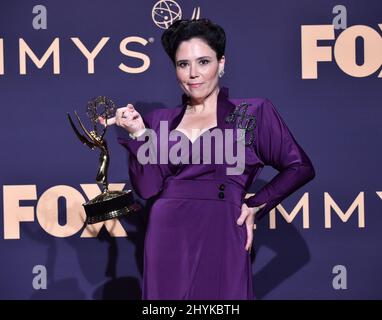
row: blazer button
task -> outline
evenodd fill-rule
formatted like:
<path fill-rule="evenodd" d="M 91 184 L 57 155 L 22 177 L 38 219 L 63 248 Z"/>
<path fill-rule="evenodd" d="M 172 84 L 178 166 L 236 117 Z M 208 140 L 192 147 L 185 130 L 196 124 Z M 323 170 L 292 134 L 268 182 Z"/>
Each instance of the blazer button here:
<path fill-rule="evenodd" d="M 224 184 L 220 184 L 219 186 L 219 190 L 220 190 L 224 191 L 225 187 L 225 185 Z"/>
<path fill-rule="evenodd" d="M 219 194 L 218 195 L 220 199 L 224 199 L 225 195 L 224 196 L 224 192 L 219 192 Z"/>

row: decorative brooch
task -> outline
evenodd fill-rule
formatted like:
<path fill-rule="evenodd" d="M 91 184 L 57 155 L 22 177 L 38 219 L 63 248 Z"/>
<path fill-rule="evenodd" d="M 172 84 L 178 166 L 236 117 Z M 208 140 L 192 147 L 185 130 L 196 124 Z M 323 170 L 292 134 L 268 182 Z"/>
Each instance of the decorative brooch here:
<path fill-rule="evenodd" d="M 255 137 L 254 130 L 256 127 L 256 117 L 247 113 L 248 106 L 252 105 L 246 102 L 242 102 L 242 103 L 236 106 L 233 112 L 228 115 L 225 120 L 227 123 L 231 123 L 236 122 L 236 127 L 239 129 L 244 129 L 244 133 L 240 136 L 239 140 L 244 140 L 245 146 L 251 145 L 255 141 Z M 248 141 L 246 141 L 247 132 L 249 133 L 249 137 Z"/>

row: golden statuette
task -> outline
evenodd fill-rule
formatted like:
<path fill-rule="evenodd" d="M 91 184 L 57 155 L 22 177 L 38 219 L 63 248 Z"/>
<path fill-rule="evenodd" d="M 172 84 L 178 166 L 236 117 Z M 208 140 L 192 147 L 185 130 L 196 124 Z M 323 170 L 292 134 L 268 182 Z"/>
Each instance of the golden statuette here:
<path fill-rule="evenodd" d="M 119 217 L 128 213 L 137 211 L 141 208 L 134 200 L 133 194 L 131 190 L 125 191 L 110 191 L 108 187 L 108 179 L 109 153 L 106 139 L 104 137 L 108 127 L 107 120 L 113 116 L 116 110 L 115 102 L 104 96 L 100 96 L 88 102 L 87 107 L 87 115 L 93 126 L 93 130 L 88 131 L 81 120 L 76 111 L 74 112 L 79 125 L 84 134 L 81 134 L 75 125 L 69 113 L 67 114 L 69 122 L 78 139 L 92 150 L 100 149 L 99 164 L 99 168 L 96 177 L 96 182 L 102 185 L 102 193 L 89 201 L 83 204 L 86 214 L 86 223 L 91 224 Z M 105 118 L 105 125 L 99 124 L 99 117 Z"/>

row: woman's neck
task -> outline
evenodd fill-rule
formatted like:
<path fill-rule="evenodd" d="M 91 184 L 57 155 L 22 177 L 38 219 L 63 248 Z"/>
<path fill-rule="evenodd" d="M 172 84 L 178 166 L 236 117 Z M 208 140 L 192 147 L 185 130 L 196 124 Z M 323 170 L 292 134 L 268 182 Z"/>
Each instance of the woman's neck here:
<path fill-rule="evenodd" d="M 188 105 L 187 106 L 187 112 L 190 113 L 196 113 L 194 114 L 200 113 L 211 112 L 215 110 L 217 105 L 217 100 L 220 89 L 217 86 L 209 95 L 202 100 L 201 101 L 193 100 L 191 99 Z"/>

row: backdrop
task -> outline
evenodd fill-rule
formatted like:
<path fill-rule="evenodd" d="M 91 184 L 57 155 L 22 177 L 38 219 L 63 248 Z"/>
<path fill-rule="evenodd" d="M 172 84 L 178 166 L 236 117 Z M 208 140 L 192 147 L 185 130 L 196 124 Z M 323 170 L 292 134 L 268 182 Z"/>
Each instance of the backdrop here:
<path fill-rule="evenodd" d="M 316 178 L 289 197 L 256 226 L 253 266 L 254 287 L 258 299 L 382 299 L 382 243 L 381 234 L 382 220 L 381 149 L 382 89 L 382 4 L 381 0 L 307 1 L 298 0 L 238 1 L 152 1 L 148 0 L 24 1 L 2 0 L 0 4 L 0 98 L 2 119 L 0 129 L 1 161 L 0 172 L 1 194 L 1 250 L 0 299 L 139 299 L 141 292 L 143 243 L 148 209 L 137 215 L 84 228 L 82 204 L 101 191 L 95 182 L 99 152 L 89 150 L 77 140 L 68 123 L 65 113 L 77 111 L 85 119 L 85 106 L 90 99 L 102 95 L 109 97 L 120 107 L 132 102 L 143 114 L 158 107 L 174 107 L 181 102 L 181 91 L 177 83 L 173 66 L 161 47 L 160 36 L 169 23 L 180 18 L 207 17 L 223 26 L 227 34 L 226 71 L 221 84 L 228 87 L 232 98 L 266 97 L 272 101 L 299 143 L 310 157 L 316 170 Z M 129 188 L 127 153 L 115 140 L 124 133 L 113 127 L 107 134 L 111 155 L 110 178 L 114 188 Z M 268 166 L 250 191 L 256 192 L 278 172 Z"/>

